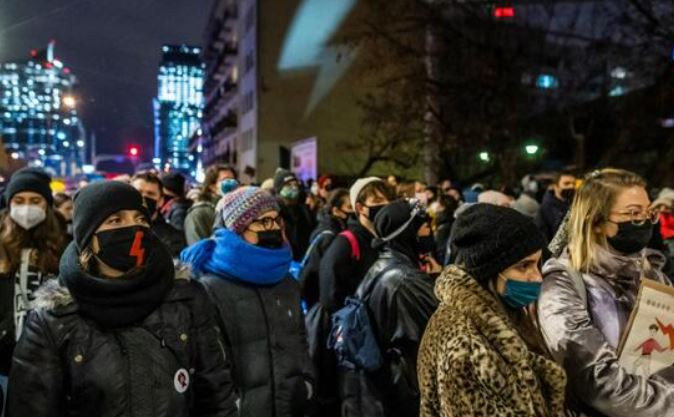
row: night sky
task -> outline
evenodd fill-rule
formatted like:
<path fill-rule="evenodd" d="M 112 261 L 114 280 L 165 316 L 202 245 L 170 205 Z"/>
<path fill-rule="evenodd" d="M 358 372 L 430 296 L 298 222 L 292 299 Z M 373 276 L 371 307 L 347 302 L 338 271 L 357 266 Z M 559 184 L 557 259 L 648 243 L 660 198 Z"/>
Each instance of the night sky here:
<path fill-rule="evenodd" d="M 151 159 L 153 136 L 152 98 L 156 95 L 158 66 L 162 44 L 185 43 L 200 47 L 212 0 L 0 0 L 0 62 L 12 61 L 27 58 L 31 49 L 41 49 L 53 38 L 56 42 L 55 54 L 79 78 L 80 112 L 88 132 L 96 132 L 99 153 L 123 153 L 130 144 L 140 144 L 143 148 L 143 159 Z"/>

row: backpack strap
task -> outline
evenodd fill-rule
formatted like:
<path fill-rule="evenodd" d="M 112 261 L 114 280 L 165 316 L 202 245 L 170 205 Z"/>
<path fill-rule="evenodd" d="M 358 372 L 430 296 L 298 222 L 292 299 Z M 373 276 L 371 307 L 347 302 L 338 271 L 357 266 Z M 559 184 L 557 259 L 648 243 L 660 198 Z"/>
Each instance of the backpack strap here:
<path fill-rule="evenodd" d="M 330 230 L 324 230 L 315 236 L 311 242 L 301 262 L 300 268 L 304 268 L 310 257 L 314 248 L 317 246 L 323 236 L 334 235 L 334 232 Z"/>
<path fill-rule="evenodd" d="M 352 231 L 348 230 L 344 230 L 338 235 L 345 237 L 348 241 L 351 247 L 351 258 L 359 262 L 361 255 L 359 244 L 357 238 Z"/>

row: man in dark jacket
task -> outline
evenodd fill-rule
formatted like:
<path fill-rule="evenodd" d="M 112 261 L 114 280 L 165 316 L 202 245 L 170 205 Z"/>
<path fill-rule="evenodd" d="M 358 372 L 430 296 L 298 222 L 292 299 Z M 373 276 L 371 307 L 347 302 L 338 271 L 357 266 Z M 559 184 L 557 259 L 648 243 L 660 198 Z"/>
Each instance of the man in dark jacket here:
<path fill-rule="evenodd" d="M 370 416 L 387 416 L 413 417 L 419 415 L 419 391 L 416 370 L 418 348 L 427 323 L 437 306 L 438 302 L 433 292 L 434 282 L 427 274 L 421 271 L 419 259 L 434 243 L 428 218 L 421 204 L 398 201 L 385 206 L 375 217 L 376 232 L 381 238 L 375 238 L 373 245 L 381 249 L 378 260 L 373 264 L 357 290 L 357 297 L 366 303 L 374 332 L 385 362 L 379 370 L 365 374 L 368 395 L 353 403 L 347 395 L 344 408 L 350 410 L 353 405 L 362 403 L 379 410 Z"/>
<path fill-rule="evenodd" d="M 545 194 L 537 215 L 535 219 L 536 224 L 548 243 L 552 240 L 556 233 L 572 203 L 575 190 L 576 177 L 571 172 L 561 172 L 555 178 L 555 182 L 552 189 Z"/>
<path fill-rule="evenodd" d="M 136 174 L 131 181 L 131 185 L 141 193 L 150 214 L 151 228 L 152 232 L 158 237 L 160 241 L 166 245 L 173 258 L 177 258 L 186 245 L 185 238 L 182 232 L 181 232 L 166 222 L 159 210 L 163 201 L 163 185 L 158 176 L 148 172 Z"/>
<path fill-rule="evenodd" d="M 348 190 L 341 188 L 332 191 L 327 195 L 326 204 L 319 212 L 318 217 L 318 225 L 311 235 L 310 242 L 310 249 L 305 255 L 306 262 L 300 274 L 300 282 L 302 293 L 302 298 L 306 302 L 307 308 L 311 308 L 319 299 L 319 278 L 320 262 L 336 236 L 346 228 L 348 217 L 354 214 L 350 203 Z"/>
<path fill-rule="evenodd" d="M 164 202 L 161 208 L 161 214 L 171 226 L 180 231 L 184 231 L 185 221 L 187 213 L 193 202 L 185 197 L 185 177 L 179 171 L 173 171 L 163 175 L 161 178 L 163 186 Z"/>
<path fill-rule="evenodd" d="M 285 224 L 285 232 L 292 249 L 294 261 L 301 261 L 308 248 L 311 233 L 315 225 L 315 220 L 312 215 L 310 210 L 301 198 L 300 184 L 294 173 L 284 169 L 278 169 L 274 178 L 274 188 L 280 207 L 280 212 Z"/>

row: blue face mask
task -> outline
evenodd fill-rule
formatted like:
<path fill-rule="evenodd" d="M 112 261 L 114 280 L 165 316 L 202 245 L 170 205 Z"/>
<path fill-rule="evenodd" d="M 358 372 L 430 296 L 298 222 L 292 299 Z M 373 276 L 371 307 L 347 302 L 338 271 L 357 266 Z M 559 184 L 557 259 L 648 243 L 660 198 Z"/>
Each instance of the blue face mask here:
<path fill-rule="evenodd" d="M 502 277 L 506 280 L 505 287 L 505 291 L 502 297 L 506 304 L 513 308 L 519 309 L 527 306 L 536 301 L 539 297 L 542 282 L 528 282 L 512 280 Z"/>

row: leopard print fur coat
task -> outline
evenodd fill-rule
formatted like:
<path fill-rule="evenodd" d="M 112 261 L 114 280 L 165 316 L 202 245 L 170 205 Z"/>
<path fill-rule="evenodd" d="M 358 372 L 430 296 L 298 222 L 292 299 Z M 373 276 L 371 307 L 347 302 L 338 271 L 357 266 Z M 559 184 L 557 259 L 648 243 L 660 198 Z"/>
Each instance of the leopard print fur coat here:
<path fill-rule="evenodd" d="M 501 417 L 561 417 L 566 414 L 564 409 L 566 377 L 564 371 L 555 363 L 529 350 L 525 343 L 511 324 L 500 302 L 459 267 L 450 265 L 436 281 L 435 293 L 441 303 L 429 322 L 422 340 L 418 360 L 418 372 L 421 395 L 421 417 L 464 417 L 468 416 Z"/>

